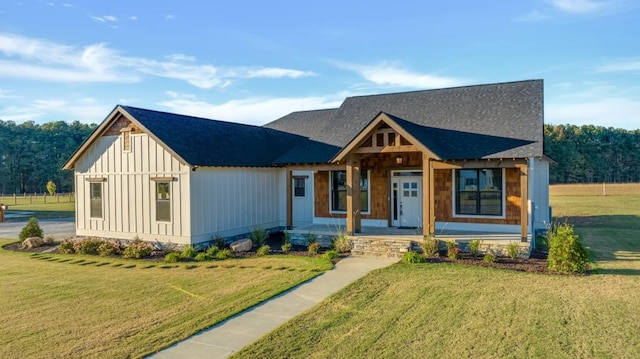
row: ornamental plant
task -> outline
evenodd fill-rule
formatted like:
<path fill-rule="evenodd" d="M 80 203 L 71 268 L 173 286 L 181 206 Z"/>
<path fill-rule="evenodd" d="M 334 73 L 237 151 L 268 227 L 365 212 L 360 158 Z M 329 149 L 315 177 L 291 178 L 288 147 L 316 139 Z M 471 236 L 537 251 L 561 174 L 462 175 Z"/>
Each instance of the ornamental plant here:
<path fill-rule="evenodd" d="M 553 271 L 569 273 L 584 273 L 588 267 L 588 251 L 581 241 L 579 237 L 574 231 L 573 227 L 567 223 L 553 226 L 548 235 L 549 250 L 548 254 L 547 265 L 548 269 Z"/>
<path fill-rule="evenodd" d="M 422 241 L 419 242 L 419 245 L 422 250 L 424 257 L 434 257 L 438 256 L 439 252 L 439 241 L 434 235 L 430 235 L 425 237 Z"/>
<path fill-rule="evenodd" d="M 425 262 L 425 258 L 419 253 L 415 251 L 408 251 L 408 252 L 404 254 L 402 258 L 402 262 L 412 264 L 423 263 Z"/>
<path fill-rule="evenodd" d="M 20 241 L 23 241 L 28 238 L 33 237 L 38 237 L 43 238 L 43 232 L 39 225 L 38 221 L 35 217 L 31 217 L 27 223 L 20 232 L 19 237 Z"/>

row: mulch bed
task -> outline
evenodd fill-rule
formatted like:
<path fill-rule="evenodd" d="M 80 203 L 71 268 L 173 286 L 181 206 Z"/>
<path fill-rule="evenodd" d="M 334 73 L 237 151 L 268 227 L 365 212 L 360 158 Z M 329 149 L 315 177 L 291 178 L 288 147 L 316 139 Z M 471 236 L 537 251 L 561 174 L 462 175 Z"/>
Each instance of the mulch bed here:
<path fill-rule="evenodd" d="M 473 257 L 469 254 L 463 253 L 459 259 L 454 261 L 446 257 L 442 257 L 428 258 L 427 261 L 431 263 L 445 263 L 478 266 L 514 271 L 547 274 L 561 274 L 547 270 L 547 260 L 546 253 L 542 252 L 534 252 L 530 258 L 517 258 L 513 259 L 504 257 L 499 257 L 495 263 L 485 263 L 482 256 Z M 272 250 L 270 254 L 277 255 L 309 256 L 305 246 L 294 246 L 290 252 L 285 253 L 280 250 L 280 242 L 276 240 L 267 240 Z M 20 242 L 3 245 L 4 250 L 23 252 L 38 253 L 50 252 L 56 254 L 55 245 L 44 245 L 40 247 L 32 249 L 22 249 Z M 153 261 L 164 261 L 164 253 L 157 252 L 154 256 L 145 259 Z M 251 257 L 257 255 L 254 249 L 249 252 L 236 253 L 235 257 Z M 585 275 L 591 274 L 588 270 Z M 341 255 L 342 258 L 347 255 Z"/>

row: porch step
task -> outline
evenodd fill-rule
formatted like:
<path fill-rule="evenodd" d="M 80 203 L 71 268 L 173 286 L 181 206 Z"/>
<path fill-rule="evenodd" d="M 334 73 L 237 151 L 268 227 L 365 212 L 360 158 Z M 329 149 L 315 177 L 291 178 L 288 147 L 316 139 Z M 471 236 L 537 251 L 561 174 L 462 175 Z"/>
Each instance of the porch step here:
<path fill-rule="evenodd" d="M 375 256 L 380 257 L 380 256 L 393 257 L 401 257 L 411 249 L 411 241 L 402 240 L 384 239 L 374 238 L 352 237 L 352 248 L 351 255 Z"/>

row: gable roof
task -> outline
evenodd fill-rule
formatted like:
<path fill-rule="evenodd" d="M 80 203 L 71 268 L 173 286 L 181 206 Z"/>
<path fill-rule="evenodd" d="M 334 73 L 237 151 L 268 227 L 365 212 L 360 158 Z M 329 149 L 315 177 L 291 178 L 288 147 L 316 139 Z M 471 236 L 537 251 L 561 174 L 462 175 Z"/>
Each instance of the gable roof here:
<path fill-rule="evenodd" d="M 307 125 L 311 126 L 304 135 L 312 140 L 337 147 L 334 156 L 353 139 L 382 111 L 404 121 L 403 127 L 416 134 L 420 133 L 424 141 L 431 137 L 432 146 L 439 144 L 444 159 L 521 158 L 543 156 L 543 80 L 528 80 L 523 81 L 377 95 L 348 97 L 338 109 L 318 111 L 295 112 L 264 126 L 295 134 Z M 287 153 L 282 158 L 289 158 Z M 333 155 L 324 160 L 329 161 Z"/>
<path fill-rule="evenodd" d="M 103 122 L 76 151 L 62 168 L 71 169 L 78 158 L 97 138 L 101 136 L 120 115 L 124 115 L 137 126 L 168 150 L 182 162 L 192 166 L 270 167 L 274 165 L 275 160 L 293 146 L 305 140 L 303 137 L 288 133 L 256 126 L 220 121 L 126 106 L 118 105 Z"/>

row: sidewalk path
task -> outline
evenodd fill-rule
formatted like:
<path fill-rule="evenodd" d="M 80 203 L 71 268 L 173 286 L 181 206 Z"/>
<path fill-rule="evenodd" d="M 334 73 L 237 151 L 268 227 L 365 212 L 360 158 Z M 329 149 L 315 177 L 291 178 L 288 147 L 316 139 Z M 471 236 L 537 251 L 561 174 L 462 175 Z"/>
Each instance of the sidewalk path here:
<path fill-rule="evenodd" d="M 339 261 L 333 270 L 328 271 L 310 281 L 268 300 L 213 327 L 191 337 L 149 357 L 156 359 L 201 358 L 225 358 L 242 348 L 258 339 L 295 316 L 305 311 L 344 287 L 362 277 L 372 270 L 388 266 L 398 261 L 398 258 L 386 258 L 351 256 Z"/>

